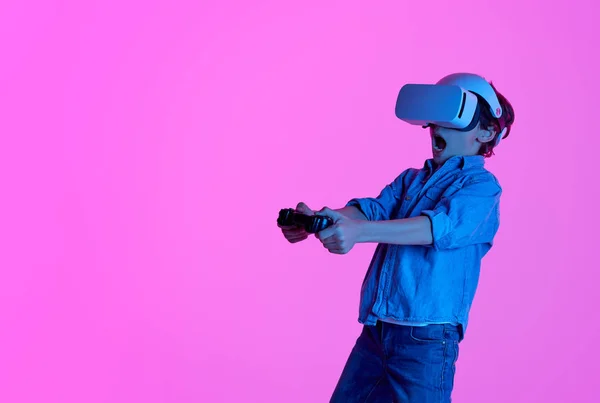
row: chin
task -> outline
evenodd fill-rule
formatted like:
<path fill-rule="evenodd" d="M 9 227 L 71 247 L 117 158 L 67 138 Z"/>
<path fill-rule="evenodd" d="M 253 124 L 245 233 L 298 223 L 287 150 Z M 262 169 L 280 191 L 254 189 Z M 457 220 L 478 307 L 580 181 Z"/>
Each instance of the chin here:
<path fill-rule="evenodd" d="M 447 160 L 447 158 L 444 154 L 444 152 L 439 153 L 434 151 L 433 154 L 433 159 L 438 165 L 441 164 Z"/>

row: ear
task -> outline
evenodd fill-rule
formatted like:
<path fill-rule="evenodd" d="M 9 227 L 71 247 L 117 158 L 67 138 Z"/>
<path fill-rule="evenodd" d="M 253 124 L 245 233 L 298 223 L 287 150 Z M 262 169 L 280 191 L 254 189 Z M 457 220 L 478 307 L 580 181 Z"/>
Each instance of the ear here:
<path fill-rule="evenodd" d="M 477 140 L 482 143 L 487 143 L 493 140 L 496 133 L 492 125 L 487 130 L 483 129 L 480 129 L 477 135 Z"/>

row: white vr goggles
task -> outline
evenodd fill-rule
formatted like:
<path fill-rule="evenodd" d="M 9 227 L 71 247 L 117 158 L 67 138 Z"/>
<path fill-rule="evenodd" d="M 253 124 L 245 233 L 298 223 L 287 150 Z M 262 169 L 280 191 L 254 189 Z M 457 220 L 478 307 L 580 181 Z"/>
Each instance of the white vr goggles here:
<path fill-rule="evenodd" d="M 410 124 L 424 126 L 435 125 L 460 131 L 470 131 L 478 124 L 482 108 L 488 108 L 494 118 L 498 119 L 502 130 L 496 137 L 495 145 L 499 144 L 501 139 L 506 132 L 503 114 L 497 95 L 491 85 L 481 76 L 469 73 L 455 73 L 443 78 L 434 85 L 430 84 L 406 84 L 401 88 L 396 102 L 395 113 L 398 118 Z M 478 96 L 485 101 L 481 102 Z"/>

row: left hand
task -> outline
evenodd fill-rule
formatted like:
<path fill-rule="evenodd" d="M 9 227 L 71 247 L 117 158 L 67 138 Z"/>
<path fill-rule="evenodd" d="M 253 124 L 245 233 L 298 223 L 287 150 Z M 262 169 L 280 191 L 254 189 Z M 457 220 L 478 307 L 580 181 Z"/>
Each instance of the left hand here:
<path fill-rule="evenodd" d="M 360 234 L 361 228 L 359 221 L 350 218 L 336 211 L 332 210 L 325 206 L 324 208 L 314 214 L 328 216 L 333 220 L 334 224 L 316 234 L 316 238 L 320 240 L 325 248 L 329 250 L 329 252 L 337 254 L 345 254 L 349 252 L 357 242 Z"/>

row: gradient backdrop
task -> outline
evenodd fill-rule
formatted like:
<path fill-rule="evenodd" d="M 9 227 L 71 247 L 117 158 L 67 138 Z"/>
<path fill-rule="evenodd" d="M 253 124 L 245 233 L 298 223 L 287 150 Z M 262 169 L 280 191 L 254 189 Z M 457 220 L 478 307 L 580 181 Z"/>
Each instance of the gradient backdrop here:
<path fill-rule="evenodd" d="M 458 362 L 454 400 L 458 402 L 598 402 L 599 265 L 595 259 L 598 248 L 598 91 L 598 7 L 594 1 L 383 1 L 247 1 L 10 1 L 0 4 L 0 168 L 2 196 L 0 214 L 0 401 L 4 403 L 327 402 L 360 329 L 357 319 L 359 287 L 376 245 L 359 243 L 347 256 L 330 255 L 314 237 L 296 246 L 287 243 L 276 226 L 277 212 L 302 200 L 315 209 L 341 207 L 351 197 L 374 196 L 406 167 L 419 166 L 430 156 L 430 141 L 421 130 L 398 121 L 392 112 L 398 89 L 406 82 L 432 82 L 456 70 L 476 72 L 493 81 L 515 106 L 517 123 L 488 165 L 503 184 L 502 223 L 495 247 L 484 261 L 480 286 Z"/>

